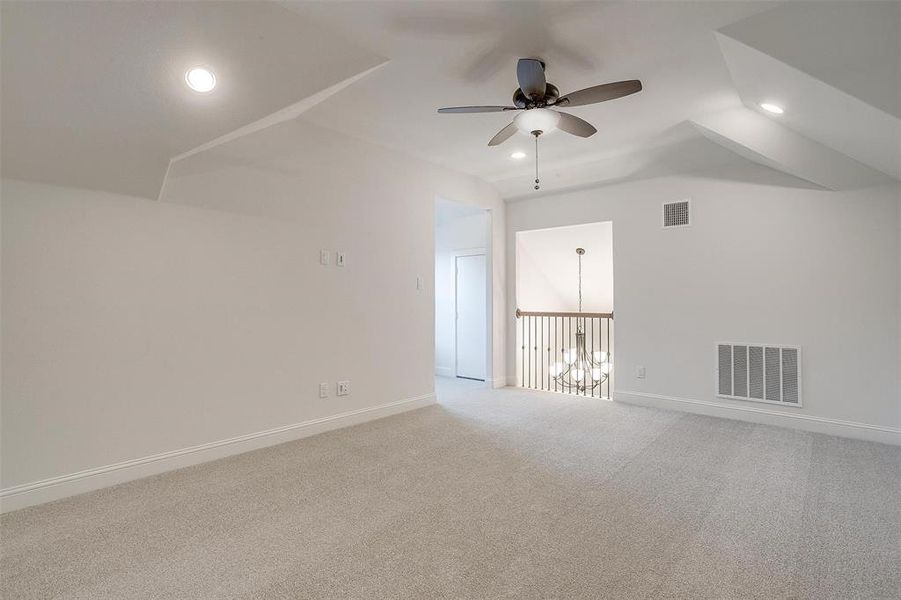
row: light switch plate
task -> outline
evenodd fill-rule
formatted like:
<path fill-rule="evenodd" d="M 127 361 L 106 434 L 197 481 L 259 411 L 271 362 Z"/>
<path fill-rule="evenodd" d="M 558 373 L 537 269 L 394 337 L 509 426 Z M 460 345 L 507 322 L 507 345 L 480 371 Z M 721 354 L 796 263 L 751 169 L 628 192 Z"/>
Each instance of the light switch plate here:
<path fill-rule="evenodd" d="M 328 250 L 320 250 L 320 264 L 324 266 L 330 265 L 329 264 L 329 262 L 330 254 Z"/>
<path fill-rule="evenodd" d="M 344 267 L 345 265 L 345 256 L 344 252 L 336 252 L 335 255 L 335 262 L 336 266 L 340 267 Z"/>
<path fill-rule="evenodd" d="M 637 366 L 636 369 L 636 377 L 640 379 L 642 379 L 646 378 L 646 370 L 644 366 Z"/>
<path fill-rule="evenodd" d="M 345 396 L 350 394 L 350 380 L 345 380 L 343 381 L 337 381 L 337 396 Z"/>
<path fill-rule="evenodd" d="M 324 382 L 319 384 L 319 397 L 322 398 L 327 398 L 329 394 L 329 387 L 327 382 Z"/>
<path fill-rule="evenodd" d="M 417 276 L 416 279 L 416 289 L 420 291 L 423 289 L 423 279 L 421 276 Z"/>

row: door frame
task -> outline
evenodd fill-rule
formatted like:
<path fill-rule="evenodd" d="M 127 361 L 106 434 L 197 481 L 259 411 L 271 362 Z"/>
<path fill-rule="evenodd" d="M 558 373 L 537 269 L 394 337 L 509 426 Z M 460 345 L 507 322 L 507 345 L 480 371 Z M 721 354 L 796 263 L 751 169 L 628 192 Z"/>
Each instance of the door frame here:
<path fill-rule="evenodd" d="M 457 321 L 458 317 L 457 302 L 457 261 L 460 257 L 475 256 L 485 256 L 485 276 L 486 280 L 485 293 L 485 320 L 486 326 L 484 334 L 485 352 L 485 363 L 484 367 L 485 377 L 483 381 L 488 382 L 490 377 L 491 358 L 490 353 L 491 348 L 490 339 L 491 335 L 490 314 L 491 305 L 490 280 L 490 259 L 486 248 L 480 247 L 454 250 L 450 252 L 454 263 L 454 295 L 453 299 L 454 317 L 454 377 L 458 378 L 458 356 Z"/>

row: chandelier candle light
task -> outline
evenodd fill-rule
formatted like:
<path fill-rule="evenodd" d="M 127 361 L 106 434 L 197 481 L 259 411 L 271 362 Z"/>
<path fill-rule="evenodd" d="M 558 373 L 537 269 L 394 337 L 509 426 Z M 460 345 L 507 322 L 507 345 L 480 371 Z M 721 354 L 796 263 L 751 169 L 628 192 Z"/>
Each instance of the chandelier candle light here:
<path fill-rule="evenodd" d="M 599 388 L 608 378 L 612 367 L 609 353 L 604 351 L 589 352 L 586 346 L 586 336 L 584 328 L 584 318 L 577 319 L 576 346 L 561 350 L 562 360 L 550 365 L 550 372 L 556 382 L 566 390 L 576 393 L 583 393 Z M 582 314 L 582 257 L 585 253 L 584 248 L 577 248 L 578 262 L 578 312 Z"/>

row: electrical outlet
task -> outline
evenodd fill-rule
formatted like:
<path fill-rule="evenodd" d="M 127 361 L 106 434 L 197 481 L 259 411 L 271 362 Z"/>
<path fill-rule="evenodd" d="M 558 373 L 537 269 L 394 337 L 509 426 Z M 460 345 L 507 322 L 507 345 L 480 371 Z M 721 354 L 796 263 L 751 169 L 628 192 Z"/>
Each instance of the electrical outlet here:
<path fill-rule="evenodd" d="M 337 396 L 345 396 L 350 394 L 350 380 L 345 380 L 343 381 L 337 381 Z"/>
<path fill-rule="evenodd" d="M 329 265 L 330 255 L 329 251 L 327 250 L 320 250 L 320 264 L 324 266 L 325 266 Z"/>
<path fill-rule="evenodd" d="M 327 398 L 329 394 L 329 387 L 327 382 L 324 382 L 319 384 L 319 397 L 322 398 Z"/>
<path fill-rule="evenodd" d="M 336 252 L 335 255 L 335 265 L 339 267 L 344 267 L 345 265 L 345 256 L 344 252 Z"/>
<path fill-rule="evenodd" d="M 646 377 L 646 368 L 643 366 L 637 366 L 636 369 L 636 377 L 640 379 L 645 379 Z"/>

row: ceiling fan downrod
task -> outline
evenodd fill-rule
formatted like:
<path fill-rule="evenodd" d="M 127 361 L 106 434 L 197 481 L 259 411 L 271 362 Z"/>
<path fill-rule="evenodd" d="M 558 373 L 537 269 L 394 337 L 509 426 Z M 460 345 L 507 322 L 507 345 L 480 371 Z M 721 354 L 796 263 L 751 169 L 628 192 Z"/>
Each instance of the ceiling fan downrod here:
<path fill-rule="evenodd" d="M 531 132 L 535 139 L 535 183 L 534 190 L 540 190 L 539 169 L 538 138 L 543 132 L 540 130 L 536 130 Z"/>

